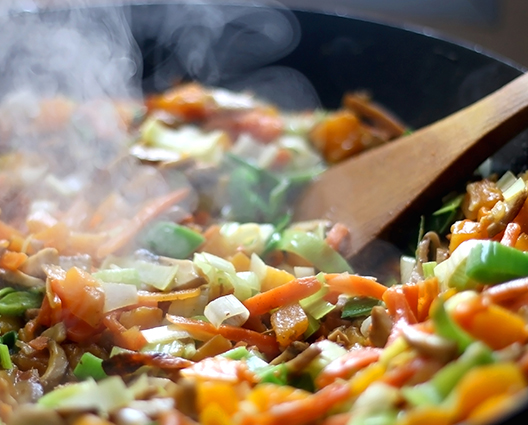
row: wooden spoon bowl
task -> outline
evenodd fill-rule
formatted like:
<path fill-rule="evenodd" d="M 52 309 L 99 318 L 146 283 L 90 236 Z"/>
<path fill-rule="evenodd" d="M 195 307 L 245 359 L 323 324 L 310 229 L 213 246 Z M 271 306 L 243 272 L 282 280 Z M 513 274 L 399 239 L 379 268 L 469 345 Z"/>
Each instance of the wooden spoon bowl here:
<path fill-rule="evenodd" d="M 303 194 L 296 207 L 295 220 L 324 218 L 347 225 L 352 233 L 351 257 L 357 254 L 405 213 L 420 211 L 443 196 L 458 183 L 469 177 L 482 162 L 528 126 L 528 74 L 523 74 L 500 89 L 477 102 L 445 118 L 413 133 L 382 146 L 362 153 L 330 168 L 311 184 Z"/>

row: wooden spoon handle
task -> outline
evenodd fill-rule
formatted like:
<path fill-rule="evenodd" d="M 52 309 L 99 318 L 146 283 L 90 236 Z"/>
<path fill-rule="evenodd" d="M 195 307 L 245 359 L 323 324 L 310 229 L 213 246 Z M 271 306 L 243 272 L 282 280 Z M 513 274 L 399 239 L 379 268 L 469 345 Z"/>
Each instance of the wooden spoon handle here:
<path fill-rule="evenodd" d="M 323 218 L 341 222 L 349 226 L 352 232 L 353 240 L 352 254 L 356 253 L 397 219 L 405 210 L 423 208 L 425 203 L 437 201 L 439 196 L 467 177 L 487 158 L 517 134 L 528 126 L 528 74 L 524 74 L 497 91 L 452 115 L 402 138 L 349 159 L 329 169 L 307 189 L 297 205 L 295 219 L 300 220 Z"/>

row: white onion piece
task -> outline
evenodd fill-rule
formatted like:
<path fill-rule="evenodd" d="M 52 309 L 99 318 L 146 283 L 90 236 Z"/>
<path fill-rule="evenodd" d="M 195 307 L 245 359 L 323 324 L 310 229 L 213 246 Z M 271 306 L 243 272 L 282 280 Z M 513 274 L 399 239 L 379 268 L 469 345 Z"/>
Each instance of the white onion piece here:
<path fill-rule="evenodd" d="M 299 266 L 294 266 L 294 274 L 296 278 L 301 278 L 305 277 L 314 276 L 315 274 L 315 270 L 313 267 Z"/>
<path fill-rule="evenodd" d="M 248 310 L 234 295 L 231 294 L 214 299 L 204 308 L 204 314 L 209 321 L 216 327 L 219 327 L 223 323 L 235 326 L 240 326 L 246 322 L 250 314 Z"/>
<path fill-rule="evenodd" d="M 100 282 L 105 294 L 104 313 L 138 303 L 137 287 L 135 285 L 109 282 Z"/>

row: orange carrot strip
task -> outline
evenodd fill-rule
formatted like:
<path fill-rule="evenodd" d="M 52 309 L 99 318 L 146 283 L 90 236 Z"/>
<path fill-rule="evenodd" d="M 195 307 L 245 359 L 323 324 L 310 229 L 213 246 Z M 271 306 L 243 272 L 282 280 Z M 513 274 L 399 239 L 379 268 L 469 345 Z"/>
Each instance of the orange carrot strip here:
<path fill-rule="evenodd" d="M 282 425 L 286 423 L 289 425 L 300 425 L 308 423 L 313 423 L 318 419 L 323 417 L 335 406 L 348 400 L 351 394 L 350 386 L 346 383 L 336 382 L 305 398 L 276 404 L 270 407 L 269 410 L 251 419 L 251 423 L 255 425 Z"/>
<path fill-rule="evenodd" d="M 181 375 L 185 377 L 196 378 L 208 381 L 222 381 L 234 384 L 245 381 L 252 383 L 256 383 L 258 380 L 254 373 L 249 370 L 246 363 L 224 357 L 208 357 L 190 366 L 185 368 L 180 371 Z"/>
<path fill-rule="evenodd" d="M 330 230 L 327 234 L 325 240 L 327 244 L 335 250 L 339 252 L 340 246 L 344 239 L 346 239 L 350 234 L 349 228 L 344 225 L 340 223 L 336 223 Z"/>
<path fill-rule="evenodd" d="M 417 313 L 417 320 L 421 322 L 425 321 L 428 317 L 431 304 L 437 297 L 439 293 L 439 287 L 438 280 L 435 276 L 419 283 L 420 289 L 420 295 L 418 300 Z"/>
<path fill-rule="evenodd" d="M 315 382 L 317 387 L 325 387 L 340 378 L 347 379 L 355 372 L 378 360 L 381 350 L 376 348 L 367 347 L 357 349 L 353 349 L 342 356 L 333 361 L 325 367 L 317 377 Z"/>
<path fill-rule="evenodd" d="M 201 288 L 195 288 L 191 289 L 187 289 L 176 291 L 169 292 L 165 293 L 161 292 L 153 292 L 141 290 L 138 290 L 137 294 L 138 296 L 138 303 L 141 304 L 145 302 L 149 303 L 170 301 L 187 299 L 199 296 L 201 292 Z"/>
<path fill-rule="evenodd" d="M 266 335 L 244 328 L 227 325 L 221 325 L 217 328 L 208 322 L 167 314 L 166 317 L 171 323 L 175 324 L 180 328 L 190 333 L 195 338 L 201 340 L 207 340 L 218 334 L 232 341 L 243 341 L 250 345 L 256 346 L 260 351 L 273 357 L 279 354 L 279 347 L 275 338 L 270 335 Z"/>
<path fill-rule="evenodd" d="M 287 283 L 278 286 L 267 291 L 255 295 L 245 300 L 243 303 L 250 313 L 250 315 L 261 315 L 281 306 L 298 301 L 315 293 L 321 288 L 321 283 L 313 276 L 293 280 Z"/>
<path fill-rule="evenodd" d="M 168 208 L 185 198 L 190 191 L 186 188 L 179 189 L 157 198 L 145 206 L 137 213 L 123 230 L 100 246 L 97 252 L 98 258 L 103 258 L 122 248 L 133 239 L 142 228 L 149 222 Z"/>
<path fill-rule="evenodd" d="M 363 296 L 372 297 L 381 300 L 387 288 L 386 286 L 370 278 L 352 274 L 344 273 L 338 274 L 326 274 L 325 277 L 331 292 L 337 292 L 353 296 Z"/>
<path fill-rule="evenodd" d="M 352 413 L 348 412 L 344 412 L 346 413 L 339 413 L 335 415 L 333 415 L 325 419 L 321 422 L 321 425 L 347 425 L 352 417 Z"/>
<path fill-rule="evenodd" d="M 521 278 L 490 287 L 483 291 L 482 295 L 487 299 L 494 303 L 501 304 L 511 301 L 515 300 L 520 297 L 528 294 L 528 278 Z"/>
<path fill-rule="evenodd" d="M 0 239 L 5 239 L 9 240 L 15 236 L 20 236 L 21 238 L 21 233 L 16 229 L 8 224 L 2 221 L 0 221 Z"/>
<path fill-rule="evenodd" d="M 137 326 L 128 329 L 120 323 L 117 317 L 117 312 L 106 315 L 103 319 L 103 323 L 110 331 L 113 334 L 116 344 L 126 349 L 133 350 L 139 350 L 148 343 Z"/>
<path fill-rule="evenodd" d="M 418 315 L 418 306 L 420 295 L 420 286 L 417 284 L 406 283 L 401 286 L 403 292 L 406 298 L 410 308 L 416 318 Z"/>
<path fill-rule="evenodd" d="M 24 264 L 28 257 L 27 254 L 21 252 L 17 252 L 6 250 L 0 258 L 0 267 L 7 270 L 14 271 L 18 270 L 21 265 Z"/>
<path fill-rule="evenodd" d="M 400 286 L 394 286 L 385 291 L 382 299 L 385 303 L 387 307 L 389 313 L 392 317 L 395 323 L 403 319 L 405 323 L 410 324 L 414 324 L 418 322 L 411 308 L 403 291 Z"/>
<path fill-rule="evenodd" d="M 514 247 L 521 233 L 521 226 L 517 223 L 509 222 L 500 241 L 500 243 L 507 246 Z"/>

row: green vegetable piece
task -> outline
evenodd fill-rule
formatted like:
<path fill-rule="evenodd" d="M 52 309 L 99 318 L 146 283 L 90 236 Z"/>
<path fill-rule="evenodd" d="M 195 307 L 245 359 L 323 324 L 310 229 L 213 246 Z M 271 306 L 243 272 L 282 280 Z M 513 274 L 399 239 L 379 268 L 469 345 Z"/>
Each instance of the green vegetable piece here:
<path fill-rule="evenodd" d="M 134 262 L 134 266 L 138 272 L 142 283 L 145 283 L 154 287 L 162 291 L 171 290 L 176 283 L 175 280 L 178 270 L 178 266 L 167 266 L 159 264 L 156 264 L 141 260 Z"/>
<path fill-rule="evenodd" d="M 455 323 L 446 310 L 444 302 L 439 297 L 433 305 L 431 309 L 431 317 L 435 328 L 435 332 L 440 336 L 456 342 L 460 353 L 464 352 L 468 346 L 476 340 L 467 333 Z"/>
<path fill-rule="evenodd" d="M 103 269 L 91 274 L 95 277 L 105 282 L 120 283 L 131 284 L 137 286 L 141 285 L 141 280 L 139 274 L 137 270 L 133 268 L 115 268 L 111 269 Z"/>
<path fill-rule="evenodd" d="M 469 277 L 484 284 L 495 284 L 522 277 L 528 276 L 528 255 L 518 249 L 504 245 L 499 242 L 486 240 L 472 248 L 468 256 L 466 264 L 466 272 Z"/>
<path fill-rule="evenodd" d="M 266 366 L 256 371 L 257 376 L 260 378 L 260 382 L 267 383 L 273 383 L 279 385 L 286 385 L 288 382 L 288 366 L 284 363 L 279 364 Z"/>
<path fill-rule="evenodd" d="M 250 358 L 251 354 L 245 346 L 240 346 L 229 350 L 219 355 L 222 357 L 225 357 L 234 360 L 238 360 Z"/>
<path fill-rule="evenodd" d="M 92 378 L 98 380 L 108 377 L 102 366 L 103 360 L 89 352 L 85 352 L 82 356 L 79 362 L 75 368 L 73 372 L 76 377 L 81 380 Z"/>
<path fill-rule="evenodd" d="M 427 221 L 427 225 L 428 229 L 436 232 L 440 234 L 444 234 L 448 230 L 452 223 L 456 220 L 457 216 L 460 212 L 460 209 L 464 198 L 464 194 L 461 194 L 447 201 L 440 209 L 436 211 L 429 217 Z"/>
<path fill-rule="evenodd" d="M 367 297 L 353 297 L 348 300 L 343 307 L 341 317 L 346 319 L 350 319 L 369 315 L 371 312 L 373 307 L 380 304 L 378 300 L 373 298 Z"/>
<path fill-rule="evenodd" d="M 8 346 L 4 344 L 0 343 L 0 367 L 5 370 L 9 370 L 13 368 L 13 365 L 11 360 Z"/>
<path fill-rule="evenodd" d="M 322 272 L 326 272 L 339 273 L 347 271 L 350 273 L 354 273 L 353 269 L 348 263 L 338 252 L 333 249 L 321 238 L 312 233 L 308 233 L 303 231 L 292 229 L 288 229 L 283 232 L 281 239 L 278 244 L 279 249 L 299 255 L 311 263 Z"/>
<path fill-rule="evenodd" d="M 456 360 L 449 363 L 437 372 L 430 381 L 410 387 L 406 387 L 402 388 L 402 393 L 409 403 L 415 406 L 438 405 L 444 401 L 450 394 L 465 374 L 473 368 L 482 365 L 494 363 L 493 352 L 484 344 L 478 341 L 470 345 L 462 355 Z"/>
<path fill-rule="evenodd" d="M 7 332 L 3 335 L 0 338 L 0 344 L 5 344 L 10 350 L 13 349 L 18 338 L 18 334 L 16 331 L 12 330 Z"/>
<path fill-rule="evenodd" d="M 0 315 L 15 316 L 19 316 L 24 314 L 27 309 L 38 308 L 41 306 L 43 294 L 35 291 L 10 291 L 0 298 Z"/>
<path fill-rule="evenodd" d="M 480 341 L 477 341 L 470 345 L 462 355 L 455 361 L 448 364 L 438 371 L 433 377 L 430 382 L 435 388 L 439 395 L 444 399 L 450 393 L 460 380 L 468 371 L 477 366 L 494 363 L 493 351 Z"/>
<path fill-rule="evenodd" d="M 156 254 L 178 259 L 183 259 L 187 258 L 205 241 L 205 237 L 201 234 L 187 227 L 170 222 L 162 221 L 155 224 L 147 230 L 144 241 L 147 247 Z"/>

